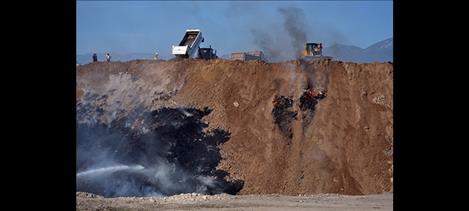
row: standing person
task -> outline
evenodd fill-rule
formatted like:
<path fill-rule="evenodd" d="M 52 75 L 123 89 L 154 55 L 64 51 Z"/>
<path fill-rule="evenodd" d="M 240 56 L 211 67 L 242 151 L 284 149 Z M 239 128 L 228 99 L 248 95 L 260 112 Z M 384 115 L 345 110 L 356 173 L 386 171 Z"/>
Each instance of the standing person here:
<path fill-rule="evenodd" d="M 97 55 L 95 52 L 92 57 L 93 61 L 93 62 L 97 62 L 98 60 Z"/>
<path fill-rule="evenodd" d="M 106 55 L 106 61 L 109 62 L 110 62 L 111 57 L 110 54 L 111 53 L 106 53 L 105 57 Z"/>
<path fill-rule="evenodd" d="M 154 60 L 158 60 L 158 52 L 156 52 L 154 58 Z"/>

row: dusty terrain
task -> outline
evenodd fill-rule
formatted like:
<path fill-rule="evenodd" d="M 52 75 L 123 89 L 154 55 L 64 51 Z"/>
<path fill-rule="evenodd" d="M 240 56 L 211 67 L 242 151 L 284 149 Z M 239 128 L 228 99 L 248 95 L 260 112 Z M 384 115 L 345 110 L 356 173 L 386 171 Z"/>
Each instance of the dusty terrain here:
<path fill-rule="evenodd" d="M 124 154 L 122 148 L 132 151 L 127 157 L 136 157 L 141 153 L 151 157 L 155 151 L 145 150 L 156 147 L 165 148 L 164 140 L 177 147 L 169 151 L 177 156 L 161 156 L 177 164 L 178 168 L 191 172 L 188 177 L 196 175 L 224 177 L 227 181 L 243 181 L 240 187 L 218 180 L 219 192 L 232 192 L 238 195 L 218 194 L 214 195 L 192 194 L 175 195 L 167 197 L 127 197 L 107 198 L 77 191 L 77 210 L 320 210 L 392 210 L 393 128 L 392 86 L 393 66 L 388 63 L 361 64 L 323 61 L 278 63 L 274 64 L 260 62 L 183 60 L 185 61 L 143 61 L 95 63 L 77 67 L 77 123 L 101 123 L 110 128 L 116 120 L 124 119 L 130 130 L 154 130 L 161 140 L 157 141 L 151 140 L 141 141 L 138 133 L 122 132 L 119 136 L 133 135 L 122 140 L 123 145 L 116 153 Z M 182 133 L 173 124 L 189 124 L 199 129 L 175 137 L 173 133 Z M 150 125 L 134 114 L 150 110 L 154 115 Z M 77 162 L 77 172 L 86 171 L 90 161 Z M 319 90 L 326 94 L 310 96 L 304 94 L 307 89 Z M 93 148 L 111 145 L 97 141 Z M 186 118 L 179 118 L 180 113 L 188 113 Z M 174 189 L 172 193 L 180 192 L 185 189 Z M 86 181 L 80 180 L 80 184 L 90 185 Z M 216 169 L 227 174 L 214 173 Z M 173 184 L 171 179 L 162 183 Z M 142 146 L 146 146 L 140 151 L 134 151 Z M 213 191 L 202 188 L 201 192 Z"/>
<path fill-rule="evenodd" d="M 230 133 L 229 140 L 219 146 L 222 159 L 216 167 L 227 172 L 227 180 L 244 180 L 244 185 L 239 194 L 285 194 L 289 195 L 323 193 L 334 193 L 354 195 L 382 193 L 392 191 L 393 144 L 392 87 L 393 65 L 389 63 L 358 64 L 329 61 L 274 63 L 213 60 L 215 61 L 186 60 L 182 61 L 160 61 L 100 62 L 77 67 L 77 107 L 87 104 L 89 113 L 78 117 L 78 122 L 94 121 L 109 122 L 120 117 L 129 115 L 136 108 L 150 111 L 162 108 L 192 107 L 199 109 L 206 107 L 214 110 L 202 119 L 208 126 L 205 130 L 221 128 Z M 306 88 L 326 91 L 326 98 L 314 101 L 309 109 L 299 104 Z M 273 100 L 282 95 L 292 105 L 283 105 L 276 120 Z M 90 98 L 92 94 L 99 97 Z"/>
<path fill-rule="evenodd" d="M 104 198 L 92 194 L 79 192 L 77 195 L 77 210 L 175 210 L 259 210 L 278 210 L 287 211 L 304 210 L 327 211 L 339 210 L 342 211 L 392 210 L 393 198 L 392 194 L 388 193 L 377 195 L 355 196 L 348 196 L 333 194 L 326 194 L 289 196 L 273 194 L 265 195 L 229 195 L 225 194 L 217 195 L 184 194 L 167 197 L 134 197 L 112 198 Z"/>

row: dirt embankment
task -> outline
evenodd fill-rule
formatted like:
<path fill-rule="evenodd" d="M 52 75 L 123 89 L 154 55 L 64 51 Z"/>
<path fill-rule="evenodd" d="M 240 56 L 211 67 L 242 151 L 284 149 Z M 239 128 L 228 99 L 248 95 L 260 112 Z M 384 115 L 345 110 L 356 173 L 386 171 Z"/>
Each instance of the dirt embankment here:
<path fill-rule="evenodd" d="M 85 122 L 89 121 L 108 122 L 116 118 L 129 115 L 137 109 L 149 111 L 165 107 L 192 107 L 200 109 L 207 107 L 214 110 L 203 119 L 208 125 L 208 129 L 223 128 L 231 134 L 230 139 L 220 146 L 222 159 L 217 168 L 229 172 L 228 179 L 244 180 L 244 186 L 239 194 L 265 194 L 269 193 L 290 194 L 332 193 L 351 194 L 371 194 L 392 191 L 393 114 L 392 95 L 393 64 L 383 63 L 361 64 L 323 61 L 279 63 L 248 62 L 215 60 L 211 61 L 185 60 L 181 61 L 134 61 L 128 62 L 94 63 L 77 67 L 77 107 L 86 105 L 87 113 L 79 115 L 78 121 Z M 321 95 L 307 95 L 308 90 L 321 91 Z"/>

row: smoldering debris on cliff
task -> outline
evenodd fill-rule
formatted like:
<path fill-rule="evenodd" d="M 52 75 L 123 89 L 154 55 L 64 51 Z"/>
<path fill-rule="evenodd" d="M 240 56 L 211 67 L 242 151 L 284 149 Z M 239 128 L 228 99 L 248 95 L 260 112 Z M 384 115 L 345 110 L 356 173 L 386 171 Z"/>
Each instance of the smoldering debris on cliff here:
<path fill-rule="evenodd" d="M 294 119 L 295 121 L 297 114 L 298 113 L 292 110 L 293 104 L 293 100 L 290 98 L 283 96 L 275 96 L 273 103 L 274 106 L 272 112 L 273 117 L 275 122 L 278 126 L 283 135 L 285 135 L 289 140 L 289 144 L 293 136 L 292 127 L 292 123 Z"/>
<path fill-rule="evenodd" d="M 301 96 L 299 100 L 300 102 L 299 107 L 302 112 L 303 126 L 304 127 L 309 124 L 312 120 L 313 119 L 316 108 L 316 106 L 320 100 L 324 99 L 326 97 L 326 93 L 322 91 L 317 91 L 311 88 L 310 88 L 306 90 L 305 90 Z"/>

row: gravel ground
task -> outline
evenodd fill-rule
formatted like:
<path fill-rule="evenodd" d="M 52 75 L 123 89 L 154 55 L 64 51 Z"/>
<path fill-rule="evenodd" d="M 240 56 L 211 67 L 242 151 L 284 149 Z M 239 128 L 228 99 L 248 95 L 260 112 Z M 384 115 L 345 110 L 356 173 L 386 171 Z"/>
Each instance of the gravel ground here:
<path fill-rule="evenodd" d="M 289 196 L 273 194 L 265 195 L 229 195 L 225 194 L 213 195 L 204 195 L 193 193 L 176 195 L 168 197 L 132 197 L 104 198 L 100 196 L 88 193 L 77 192 L 77 199 L 76 210 L 176 210 L 274 210 L 284 210 L 288 211 L 299 210 L 319 210 L 317 211 L 342 210 L 350 211 L 359 210 L 392 210 L 393 206 L 393 193 L 387 193 L 376 195 L 367 195 L 353 196 L 333 194 L 300 195 L 296 196 Z"/>

